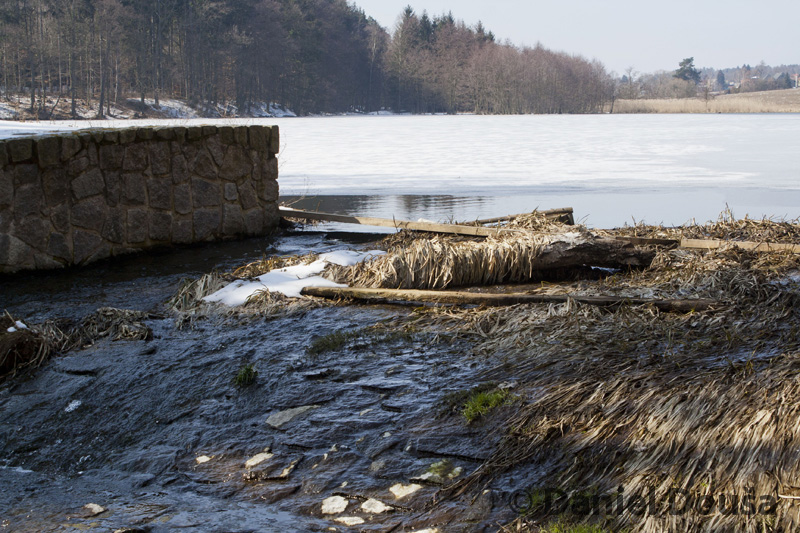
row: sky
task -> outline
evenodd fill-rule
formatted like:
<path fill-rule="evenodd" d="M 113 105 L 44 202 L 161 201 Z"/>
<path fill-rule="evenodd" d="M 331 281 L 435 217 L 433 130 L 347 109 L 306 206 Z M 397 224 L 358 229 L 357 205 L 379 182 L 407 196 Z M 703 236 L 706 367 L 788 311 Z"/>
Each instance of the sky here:
<path fill-rule="evenodd" d="M 640 0 L 374 0 L 353 0 L 367 13 L 392 32 L 402 10 L 409 4 L 420 15 L 424 9 L 431 16 L 452 11 L 454 17 L 472 26 L 480 20 L 501 41 L 509 40 L 516 45 L 534 46 L 538 41 L 547 48 L 599 60 L 610 70 L 622 75 L 630 67 L 641 73 L 676 69 L 683 58 L 694 57 L 696 67 L 727 68 L 748 64 L 755 65 L 762 61 L 771 66 L 800 63 L 800 0 L 766 0 L 754 1 L 732 0 L 671 0 L 667 2 L 652 2 Z"/>

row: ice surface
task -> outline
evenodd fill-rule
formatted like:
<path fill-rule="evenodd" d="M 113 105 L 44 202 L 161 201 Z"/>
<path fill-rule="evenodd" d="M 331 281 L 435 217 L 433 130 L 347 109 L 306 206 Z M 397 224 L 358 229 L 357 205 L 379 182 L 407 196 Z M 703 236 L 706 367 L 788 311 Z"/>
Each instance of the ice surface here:
<path fill-rule="evenodd" d="M 344 250 L 340 250 L 319 255 L 317 260 L 311 263 L 292 266 L 274 270 L 260 276 L 251 281 L 239 280 L 233 282 L 203 299 L 207 301 L 220 303 L 231 307 L 243 305 L 250 296 L 261 290 L 267 289 L 271 292 L 279 292 L 290 297 L 300 297 L 302 288 L 311 286 L 338 287 L 347 287 L 344 285 L 335 283 L 320 276 L 327 264 L 331 263 L 343 266 L 350 266 L 362 261 L 368 260 L 387 253 L 378 249 L 366 252 L 359 252 Z"/>
<path fill-rule="evenodd" d="M 281 128 L 280 195 L 358 195 L 364 198 L 347 213 L 401 219 L 466 220 L 565 206 L 575 207 L 575 218 L 603 228 L 643 220 L 652 223 L 681 224 L 694 217 L 700 222 L 715 218 L 728 204 L 736 215 L 800 217 L 800 166 L 796 157 L 800 150 L 800 116 L 793 114 L 744 114 L 736 115 L 672 115 L 366 116 L 197 120 L 68 121 L 32 123 L 0 122 L 0 138 L 23 132 L 38 134 L 69 128 L 217 124 L 233 125 L 276 124 Z M 454 197 L 453 205 L 411 200 L 409 195 Z"/>

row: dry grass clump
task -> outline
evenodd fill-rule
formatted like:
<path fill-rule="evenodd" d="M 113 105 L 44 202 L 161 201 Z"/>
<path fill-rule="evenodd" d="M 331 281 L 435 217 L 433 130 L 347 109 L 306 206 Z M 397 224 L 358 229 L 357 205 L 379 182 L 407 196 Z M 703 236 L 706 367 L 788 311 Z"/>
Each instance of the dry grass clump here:
<path fill-rule="evenodd" d="M 33 328 L 25 329 L 14 328 L 16 321 L 7 311 L 4 315 L 0 316 L 0 380 L 13 376 L 25 369 L 38 367 L 49 358 L 52 352 L 51 347 L 46 338 L 40 332 Z M 9 333 L 10 328 L 18 329 Z"/>
<path fill-rule="evenodd" d="M 350 267 L 337 267 L 333 265 L 326 270 L 326 276 L 335 281 L 362 287 L 433 289 L 461 286 L 482 285 L 529 280 L 539 271 L 537 263 L 543 245 L 551 242 L 551 238 L 534 233 L 520 233 L 508 236 L 492 237 L 479 241 L 438 236 L 413 240 L 401 246 L 391 248 L 387 255 Z"/>
<path fill-rule="evenodd" d="M 166 304 L 168 308 L 177 312 L 182 313 L 196 314 L 207 308 L 209 304 L 203 301 L 203 298 L 221 289 L 233 280 L 231 276 L 214 271 L 206 274 L 195 280 L 185 279 L 176 293 Z"/>
<path fill-rule="evenodd" d="M 566 285 L 558 290 L 610 293 L 634 293 L 665 297 L 713 297 L 723 302 L 715 311 L 667 315 L 650 306 L 624 306 L 610 310 L 575 303 L 466 310 L 429 310 L 414 326 L 473 339 L 475 355 L 495 358 L 497 365 L 480 378 L 493 381 L 514 380 L 521 402 L 506 423 L 507 435 L 490 459 L 464 480 L 446 489 L 445 496 L 480 489 L 510 468 L 542 473 L 532 489 L 557 488 L 573 499 L 587 494 L 614 495 L 623 487 L 625 503 L 635 496 L 651 496 L 656 506 L 637 516 L 628 504 L 616 512 L 594 514 L 599 523 L 615 531 L 795 531 L 800 523 L 800 514 L 791 497 L 800 496 L 800 297 L 800 255 L 783 252 L 752 252 L 730 247 L 711 251 L 676 249 L 660 251 L 646 270 L 620 272 L 599 282 Z M 717 238 L 734 235 L 750 240 L 756 235 L 792 239 L 793 224 L 746 220 L 723 223 L 690 230 Z M 538 525 L 564 511 L 534 507 L 516 521 L 511 530 L 538 531 Z M 685 513 L 669 507 L 671 495 L 679 509 L 686 498 L 694 499 Z M 776 502 L 774 515 L 758 509 L 765 501 Z M 711 513 L 695 507 L 714 498 Z M 742 500 L 752 496 L 755 504 L 753 512 Z M 735 512 L 728 511 L 734 494 L 738 498 Z"/>
<path fill-rule="evenodd" d="M 303 256 L 294 255 L 288 256 L 270 256 L 243 266 L 238 268 L 231 272 L 231 276 L 240 279 L 246 279 L 258 277 L 272 270 L 300 264 L 307 264 L 317 260 L 317 254 L 311 254 Z"/>
<path fill-rule="evenodd" d="M 229 313 L 244 314 L 255 314 L 260 316 L 273 317 L 287 316 L 304 312 L 311 309 L 322 307 L 330 304 L 323 299 L 299 298 L 290 298 L 279 292 L 272 292 L 266 289 L 257 292 L 248 298 L 244 306 L 238 310 L 229 309 Z"/>
<path fill-rule="evenodd" d="M 153 316 L 147 313 L 106 307 L 99 309 L 78 324 L 60 320 L 52 320 L 12 332 L 7 331 L 16 321 L 8 314 L 0 318 L 0 379 L 11 377 L 24 370 L 37 368 L 55 354 L 62 354 L 74 349 L 85 347 L 104 337 L 109 337 L 113 340 L 148 340 L 152 338 L 152 331 L 142 321 Z"/>
<path fill-rule="evenodd" d="M 704 224 L 690 224 L 674 227 L 655 226 L 642 224 L 636 224 L 610 230 L 600 230 L 599 233 L 614 236 L 621 236 L 678 240 L 682 238 L 697 239 L 712 239 L 738 241 L 765 242 L 800 244 L 800 220 L 774 220 L 769 218 L 755 219 L 745 217 L 737 220 L 730 210 L 725 210 L 719 217 L 717 221 Z"/>

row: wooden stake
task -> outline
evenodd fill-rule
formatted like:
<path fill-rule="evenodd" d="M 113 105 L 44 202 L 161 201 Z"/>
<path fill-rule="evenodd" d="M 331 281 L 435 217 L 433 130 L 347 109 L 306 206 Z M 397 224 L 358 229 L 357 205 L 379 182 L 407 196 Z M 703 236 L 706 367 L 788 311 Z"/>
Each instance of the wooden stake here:
<path fill-rule="evenodd" d="M 704 299 L 684 300 L 672 299 L 630 298 L 611 296 L 542 295 L 519 293 L 500 294 L 496 293 L 479 293 L 447 291 L 384 289 L 373 288 L 305 287 L 300 293 L 304 295 L 335 299 L 340 298 L 376 302 L 423 302 L 468 305 L 504 306 L 528 303 L 564 303 L 570 298 L 581 303 L 598 306 L 631 305 L 653 305 L 662 311 L 687 313 L 687 312 L 707 310 L 720 303 L 714 300 Z"/>

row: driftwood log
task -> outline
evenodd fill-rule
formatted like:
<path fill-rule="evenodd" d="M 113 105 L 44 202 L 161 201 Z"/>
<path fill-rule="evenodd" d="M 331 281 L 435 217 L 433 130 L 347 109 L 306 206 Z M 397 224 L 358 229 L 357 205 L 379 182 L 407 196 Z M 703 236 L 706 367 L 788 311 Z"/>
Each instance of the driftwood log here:
<path fill-rule="evenodd" d="M 503 306 L 530 303 L 564 303 L 570 299 L 585 304 L 598 306 L 633 305 L 652 305 L 662 311 L 683 313 L 707 310 L 720 303 L 716 301 L 707 299 L 658 299 L 605 296 L 542 295 L 519 293 L 481 293 L 400 289 L 352 288 L 322 287 L 307 287 L 301 290 L 303 295 L 335 299 L 351 299 L 378 303 L 395 302 L 419 302 L 468 305 Z"/>

